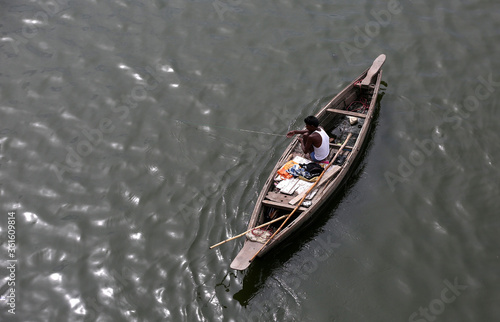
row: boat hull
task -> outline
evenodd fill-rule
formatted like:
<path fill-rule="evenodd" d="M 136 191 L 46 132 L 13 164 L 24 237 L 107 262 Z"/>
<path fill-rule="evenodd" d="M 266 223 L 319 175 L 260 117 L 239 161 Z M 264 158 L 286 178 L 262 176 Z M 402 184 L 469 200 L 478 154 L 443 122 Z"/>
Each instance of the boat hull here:
<path fill-rule="evenodd" d="M 276 193 L 272 192 L 275 187 L 276 172 L 294 155 L 300 152 L 300 143 L 297 138 L 292 140 L 276 164 L 260 193 L 248 224 L 249 230 L 266 221 L 266 211 L 270 209 L 278 209 L 282 211 L 297 212 L 297 214 L 265 244 L 246 239 L 243 247 L 231 264 L 231 268 L 238 270 L 246 269 L 256 256 L 261 257 L 276 247 L 284 240 L 289 237 L 313 217 L 324 204 L 332 198 L 355 169 L 360 153 L 367 143 L 368 134 L 371 130 L 382 74 L 381 67 L 385 60 L 385 55 L 380 55 L 369 68 L 356 78 L 321 109 L 316 115 L 322 126 L 331 131 L 339 121 L 345 123 L 348 117 L 356 116 L 362 123 L 360 131 L 356 134 L 349 152 L 337 150 L 337 154 L 342 153 L 347 154 L 339 172 L 318 189 L 308 208 L 298 205 L 291 205 L 286 196 L 276 201 L 273 197 Z M 368 107 L 364 113 L 350 110 L 351 106 L 359 99 L 369 97 L 366 103 Z M 337 147 L 333 146 L 332 151 Z"/>

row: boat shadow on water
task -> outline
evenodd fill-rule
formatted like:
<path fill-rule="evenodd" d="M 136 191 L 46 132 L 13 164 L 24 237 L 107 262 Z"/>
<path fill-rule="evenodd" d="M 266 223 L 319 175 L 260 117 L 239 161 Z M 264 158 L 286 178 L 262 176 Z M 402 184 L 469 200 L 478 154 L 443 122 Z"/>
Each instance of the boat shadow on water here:
<path fill-rule="evenodd" d="M 236 278 L 240 273 L 243 277 L 242 288 L 233 295 L 233 299 L 237 301 L 245 308 L 252 300 L 266 285 L 267 279 L 279 273 L 298 252 L 312 242 L 322 237 L 325 232 L 324 228 L 333 217 L 342 201 L 351 194 L 353 189 L 363 173 L 367 160 L 366 158 L 373 144 L 378 122 L 380 106 L 380 102 L 385 93 L 382 89 L 378 94 L 376 108 L 373 119 L 374 125 L 368 134 L 368 139 L 353 167 L 351 167 L 352 172 L 336 194 L 329 199 L 319 210 L 317 216 L 302 226 L 294 237 L 289 238 L 279 245 L 272 254 L 267 254 L 258 260 L 246 270 L 236 274 Z M 335 238 L 328 237 L 329 242 L 334 242 Z M 387 87 L 385 82 L 381 83 Z"/>

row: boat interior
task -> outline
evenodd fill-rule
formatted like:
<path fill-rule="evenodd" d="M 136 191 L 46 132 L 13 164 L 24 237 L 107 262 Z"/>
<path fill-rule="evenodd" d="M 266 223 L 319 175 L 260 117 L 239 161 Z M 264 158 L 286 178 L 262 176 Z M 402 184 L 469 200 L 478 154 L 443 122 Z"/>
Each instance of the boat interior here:
<path fill-rule="evenodd" d="M 336 101 L 332 100 L 317 116 L 320 122 L 320 127 L 324 128 L 330 139 L 329 146 L 330 151 L 328 157 L 319 164 L 324 168 L 328 168 L 319 184 L 309 193 L 288 221 L 290 223 L 303 212 L 313 205 L 315 201 L 321 198 L 323 192 L 341 171 L 342 167 L 349 159 L 363 126 L 372 101 L 373 86 L 365 87 L 360 86 L 361 80 L 357 80 L 344 95 L 344 97 Z M 260 206 L 258 219 L 253 227 L 263 224 L 288 214 L 296 208 L 307 191 L 314 183 L 314 177 L 311 181 L 301 176 L 295 177 L 288 175 L 282 175 L 289 164 L 303 164 L 313 162 L 303 153 L 300 142 L 296 141 L 288 153 L 277 166 L 278 172 L 274 173 L 274 180 L 269 186 Z M 281 220 L 255 230 L 247 234 L 248 239 L 264 243 L 281 224 Z M 350 132 L 351 134 L 349 140 L 345 142 Z"/>

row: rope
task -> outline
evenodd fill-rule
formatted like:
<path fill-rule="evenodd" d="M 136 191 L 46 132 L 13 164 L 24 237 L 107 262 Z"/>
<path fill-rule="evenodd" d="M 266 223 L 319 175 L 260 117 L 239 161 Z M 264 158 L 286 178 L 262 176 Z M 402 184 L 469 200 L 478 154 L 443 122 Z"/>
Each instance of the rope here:
<path fill-rule="evenodd" d="M 212 126 L 204 125 L 182 120 L 175 120 L 175 121 L 200 128 L 201 130 L 208 131 L 210 130 L 210 127 L 219 128 L 229 130 L 244 132 L 248 132 L 252 133 L 268 135 L 286 137 L 286 135 L 282 134 L 278 134 L 265 132 L 250 130 L 244 129 L 232 128 L 221 126 Z"/>

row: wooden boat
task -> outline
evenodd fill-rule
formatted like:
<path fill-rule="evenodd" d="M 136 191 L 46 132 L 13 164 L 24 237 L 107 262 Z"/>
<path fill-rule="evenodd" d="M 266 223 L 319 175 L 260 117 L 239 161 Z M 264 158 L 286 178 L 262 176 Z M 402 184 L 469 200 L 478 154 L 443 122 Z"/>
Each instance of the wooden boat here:
<path fill-rule="evenodd" d="M 345 180 L 366 140 L 371 125 L 382 75 L 381 69 L 386 57 L 382 54 L 373 62 L 372 66 L 365 71 L 324 106 L 316 115 L 321 125 L 331 138 L 329 159 L 330 161 L 320 179 L 305 197 L 306 192 L 294 191 L 294 183 L 290 181 L 286 183 L 281 182 L 277 185 L 277 172 L 289 161 L 303 155 L 298 137 L 294 138 L 278 161 L 266 182 L 259 196 L 247 227 L 251 231 L 247 233 L 243 247 L 230 265 L 233 270 L 245 270 L 256 256 L 261 257 L 279 244 L 293 233 L 316 213 L 319 208 L 336 192 Z M 257 228 L 274 218 L 283 217 L 293 213 L 281 229 L 277 228 L 286 219 L 282 219 L 263 228 Z M 303 190 L 307 184 L 298 179 L 287 179 L 296 180 L 295 185 Z M 357 119 L 357 124 L 351 125 L 353 117 Z"/>

